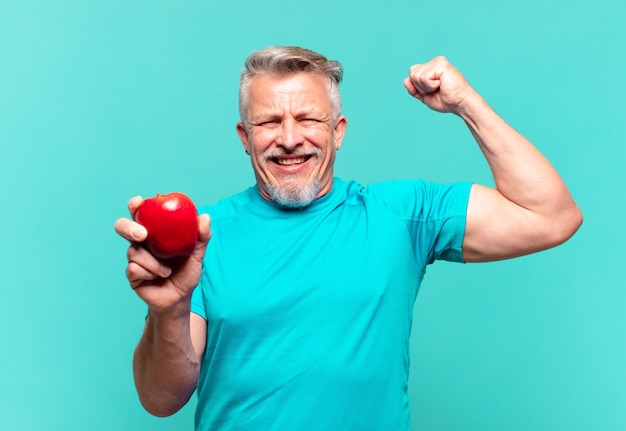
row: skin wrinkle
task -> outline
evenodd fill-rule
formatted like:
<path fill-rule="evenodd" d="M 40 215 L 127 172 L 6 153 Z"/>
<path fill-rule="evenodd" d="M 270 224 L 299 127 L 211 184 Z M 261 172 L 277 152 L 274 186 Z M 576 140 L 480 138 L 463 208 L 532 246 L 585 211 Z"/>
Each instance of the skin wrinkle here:
<path fill-rule="evenodd" d="M 412 66 L 404 84 L 407 92 L 436 112 L 452 112 L 465 121 L 486 158 L 492 171 L 497 188 L 472 184 L 467 206 L 465 232 L 456 229 L 455 235 L 464 235 L 460 252 L 465 262 L 493 261 L 522 255 L 554 246 L 568 239 L 580 226 L 582 215 L 559 176 L 547 160 L 522 136 L 497 115 L 444 57 L 438 57 L 427 63 Z M 249 97 L 240 109 L 244 111 L 236 131 L 250 157 L 261 199 L 272 201 L 269 182 L 277 184 L 283 191 L 319 183 L 319 190 L 313 197 L 321 197 L 330 191 L 333 183 L 333 165 L 347 126 L 346 118 L 333 111 L 332 97 L 328 95 L 328 74 L 291 71 L 286 73 L 266 72 L 260 67 L 268 61 L 262 61 L 257 67 L 249 69 L 247 90 L 239 93 Z M 160 278 L 161 263 L 138 243 L 146 239 L 146 232 L 130 233 L 137 225 L 131 219 L 121 218 L 115 224 L 116 232 L 129 241 L 127 276 L 132 288 L 150 308 L 143 335 L 133 356 L 133 370 L 139 398 L 149 412 L 160 417 L 172 414 L 185 405 L 198 384 L 200 362 L 206 354 L 209 325 L 206 312 L 199 306 L 191 311 L 191 295 L 207 269 L 203 264 L 211 233 L 210 216 L 202 213 L 198 218 L 198 246 L 190 258 L 171 268 L 168 278 Z M 276 158 L 293 158 L 316 150 L 320 152 L 302 163 L 281 165 Z M 314 61 L 321 61 L 323 70 L 333 69 L 336 85 L 341 81 L 340 64 L 332 65 L 313 53 Z M 293 56 L 294 48 L 271 48 L 272 54 Z M 128 207 L 132 218 L 142 198 L 138 196 L 130 200 Z M 240 255 L 232 255 L 232 268 L 240 269 Z M 201 385 L 203 390 L 214 382 L 207 378 Z M 205 407 L 199 403 L 197 413 L 200 418 Z M 275 150 L 274 160 L 263 156 Z M 241 391 L 226 395 L 239 396 Z M 254 420 L 250 415 L 241 420 Z"/>
<path fill-rule="evenodd" d="M 346 117 L 334 115 L 333 104 L 328 92 L 329 79 L 324 75 L 300 72 L 282 76 L 261 73 L 253 75 L 248 93 L 249 101 L 245 113 L 247 118 L 236 126 L 243 145 L 250 157 L 262 197 L 288 207 L 303 207 L 327 193 L 332 188 L 333 168 L 336 151 L 340 148 L 347 123 Z M 278 163 L 280 158 L 292 159 L 306 157 L 301 163 Z"/>

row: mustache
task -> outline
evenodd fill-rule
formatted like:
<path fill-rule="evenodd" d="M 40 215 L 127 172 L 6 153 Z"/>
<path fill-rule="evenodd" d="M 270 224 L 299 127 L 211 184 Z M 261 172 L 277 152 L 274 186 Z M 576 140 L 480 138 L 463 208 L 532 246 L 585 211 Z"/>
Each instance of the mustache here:
<path fill-rule="evenodd" d="M 321 149 L 315 147 L 304 151 L 300 150 L 291 152 L 285 150 L 281 148 L 276 148 L 270 149 L 263 153 L 263 158 L 264 162 L 270 159 L 286 156 L 293 157 L 304 157 L 315 156 L 318 158 L 322 158 L 322 153 Z"/>

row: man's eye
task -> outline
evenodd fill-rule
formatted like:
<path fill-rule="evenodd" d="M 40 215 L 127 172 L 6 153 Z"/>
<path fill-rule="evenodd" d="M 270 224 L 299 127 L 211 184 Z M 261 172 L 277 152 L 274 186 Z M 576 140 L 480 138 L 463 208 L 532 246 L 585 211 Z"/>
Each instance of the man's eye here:
<path fill-rule="evenodd" d="M 303 119 L 299 121 L 301 121 L 301 123 L 308 124 L 315 124 L 320 122 L 321 121 L 315 118 L 303 118 Z"/>
<path fill-rule="evenodd" d="M 280 124 L 280 121 L 278 120 L 266 120 L 268 121 L 263 121 L 258 124 L 261 126 L 268 127 L 272 127 Z"/>

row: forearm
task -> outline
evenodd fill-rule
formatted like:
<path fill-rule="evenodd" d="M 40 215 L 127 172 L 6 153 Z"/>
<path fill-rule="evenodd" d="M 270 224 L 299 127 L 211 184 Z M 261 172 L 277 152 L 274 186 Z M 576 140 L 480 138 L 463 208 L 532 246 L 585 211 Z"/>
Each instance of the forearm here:
<path fill-rule="evenodd" d="M 477 93 L 473 92 L 465 101 L 458 115 L 465 121 L 480 147 L 491 169 L 498 192 L 511 202 L 526 210 L 548 217 L 568 209 L 577 208 L 564 182 L 548 160 L 524 137 L 505 122 Z"/>
<path fill-rule="evenodd" d="M 466 261 L 487 261 L 519 256 L 553 247 L 562 243 L 572 236 L 582 222 L 582 215 L 562 179 L 550 163 L 532 144 L 497 115 L 478 94 L 472 91 L 456 113 L 465 121 L 485 156 L 495 179 L 495 190 L 478 186 L 472 190 L 468 212 L 467 227 L 464 242 L 464 257 Z"/>
<path fill-rule="evenodd" d="M 467 211 L 466 226 L 463 244 L 463 256 L 466 261 L 491 261 L 519 256 L 553 247 L 567 240 L 580 226 L 583 217 L 560 176 L 549 162 L 532 144 L 497 115 L 474 89 L 467 82 L 460 72 L 443 57 L 437 57 L 429 62 L 412 66 L 404 84 L 409 93 L 430 108 L 438 112 L 454 113 L 464 120 L 478 143 L 492 171 L 496 187 L 492 188 L 476 185 L 471 190 Z"/>
<path fill-rule="evenodd" d="M 184 406 L 193 393 L 197 384 L 200 366 L 199 359 L 191 340 L 189 302 L 179 305 L 166 313 L 149 313 L 143 335 L 136 349 L 133 361 L 133 368 L 136 388 L 143 406 L 151 413 L 157 416 L 167 416 L 174 413 Z"/>

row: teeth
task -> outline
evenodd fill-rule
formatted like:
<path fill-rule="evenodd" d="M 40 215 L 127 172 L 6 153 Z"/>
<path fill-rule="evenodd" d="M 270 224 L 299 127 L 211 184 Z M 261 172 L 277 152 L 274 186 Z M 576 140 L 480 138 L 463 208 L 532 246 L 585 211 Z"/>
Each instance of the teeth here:
<path fill-rule="evenodd" d="M 277 157 L 276 162 L 281 165 L 291 165 L 295 164 L 304 163 L 307 159 L 307 157 L 302 157 L 300 158 L 292 158 L 286 159 L 278 158 Z"/>

